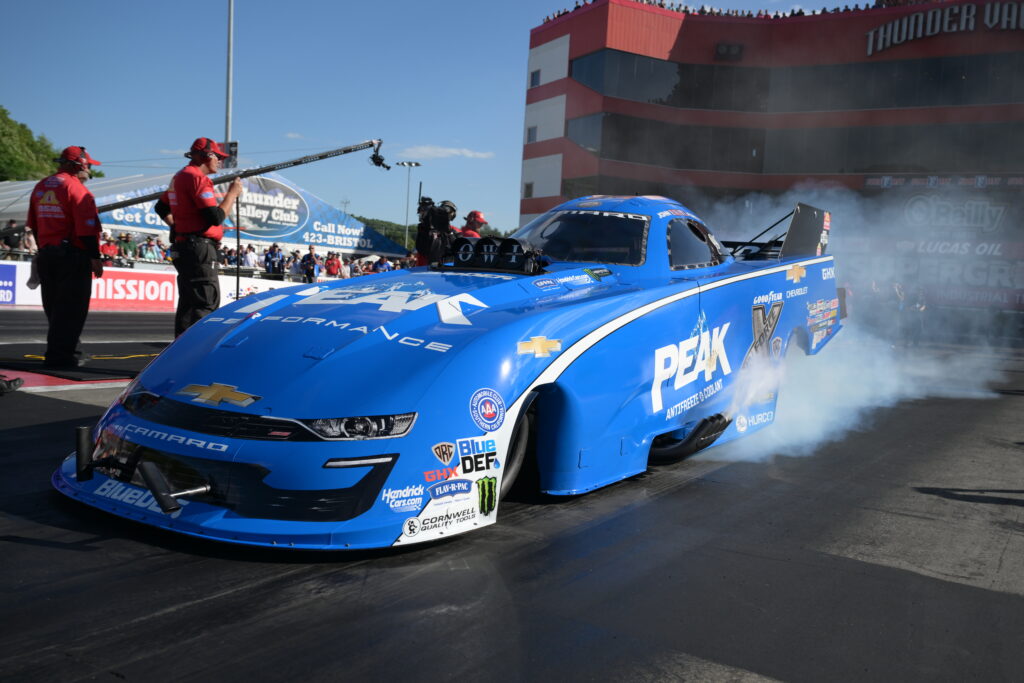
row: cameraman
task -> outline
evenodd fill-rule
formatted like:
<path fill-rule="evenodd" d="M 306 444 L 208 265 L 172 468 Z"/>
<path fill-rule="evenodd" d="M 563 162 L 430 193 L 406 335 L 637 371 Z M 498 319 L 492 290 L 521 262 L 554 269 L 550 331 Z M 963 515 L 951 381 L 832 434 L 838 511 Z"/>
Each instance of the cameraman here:
<path fill-rule="evenodd" d="M 450 252 L 452 242 L 459 234 L 451 227 L 451 222 L 457 215 L 457 209 L 453 202 L 445 200 L 436 206 L 430 197 L 422 197 L 418 209 L 419 221 L 415 243 L 416 251 L 416 266 L 443 262 Z"/>

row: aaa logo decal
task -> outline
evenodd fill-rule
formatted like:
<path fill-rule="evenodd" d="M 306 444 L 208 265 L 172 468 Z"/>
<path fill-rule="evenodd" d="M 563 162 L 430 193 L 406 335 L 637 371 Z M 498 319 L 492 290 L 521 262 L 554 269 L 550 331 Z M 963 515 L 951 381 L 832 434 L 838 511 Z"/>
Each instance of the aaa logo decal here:
<path fill-rule="evenodd" d="M 478 427 L 485 431 L 497 431 L 503 423 L 505 412 L 505 406 L 501 397 L 494 389 L 484 388 L 476 391 L 471 397 L 469 406 L 471 418 Z"/>

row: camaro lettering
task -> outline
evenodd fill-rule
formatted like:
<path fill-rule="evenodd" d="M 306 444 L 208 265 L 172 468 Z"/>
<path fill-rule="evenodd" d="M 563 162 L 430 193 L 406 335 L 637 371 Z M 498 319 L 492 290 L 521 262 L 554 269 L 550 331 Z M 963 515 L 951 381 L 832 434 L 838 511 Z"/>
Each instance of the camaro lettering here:
<path fill-rule="evenodd" d="M 216 452 L 227 452 L 229 445 L 223 443 L 211 442 L 193 438 L 187 438 L 180 435 L 165 432 L 146 428 L 138 425 L 128 424 L 121 429 L 125 435 L 134 434 L 157 440 L 162 440 Z"/>
<path fill-rule="evenodd" d="M 651 388 L 653 412 L 660 412 L 663 408 L 662 388 L 665 382 L 674 377 L 673 389 L 678 390 L 694 382 L 703 371 L 705 381 L 709 381 L 720 364 L 724 375 L 731 375 L 731 368 L 724 344 L 724 340 L 731 323 L 726 324 L 714 328 L 710 332 L 706 330 L 697 335 L 678 343 L 659 348 L 655 351 L 654 368 L 654 377 Z"/>

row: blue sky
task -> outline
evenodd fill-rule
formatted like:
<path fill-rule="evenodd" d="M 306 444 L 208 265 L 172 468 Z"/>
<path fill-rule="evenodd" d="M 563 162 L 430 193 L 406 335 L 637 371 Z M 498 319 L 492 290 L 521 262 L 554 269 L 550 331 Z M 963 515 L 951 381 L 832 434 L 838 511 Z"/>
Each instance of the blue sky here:
<path fill-rule="evenodd" d="M 235 0 L 233 134 L 240 144 L 243 166 L 256 166 L 382 137 L 382 152 L 389 163 L 407 159 L 424 163 L 411 174 L 413 205 L 419 180 L 427 196 L 455 201 L 462 217 L 472 209 L 483 210 L 493 226 L 504 231 L 517 226 L 529 29 L 572 0 L 361 0 Z M 0 103 L 37 134 L 45 134 L 57 147 L 84 144 L 110 177 L 171 172 L 184 165 L 183 152 L 196 136 L 224 138 L 225 120 L 227 0 L 177 0 L 171 3 L 138 0 L 50 1 L 43 6 L 22 2 L 4 2 Z M 370 167 L 366 151 L 285 171 L 284 175 L 332 204 L 346 204 L 351 213 L 404 223 L 407 171 L 397 167 L 388 172 Z M 722 4 L 730 8 L 783 7 L 783 3 L 739 1 Z"/>

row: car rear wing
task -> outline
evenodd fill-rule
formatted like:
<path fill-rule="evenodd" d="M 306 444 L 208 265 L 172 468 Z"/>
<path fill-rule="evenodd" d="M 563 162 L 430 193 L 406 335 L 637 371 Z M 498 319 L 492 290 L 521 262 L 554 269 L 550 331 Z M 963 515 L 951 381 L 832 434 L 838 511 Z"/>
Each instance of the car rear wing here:
<path fill-rule="evenodd" d="M 803 203 L 798 203 L 795 209 L 751 240 L 746 242 L 722 242 L 738 260 L 781 260 L 787 258 L 810 256 L 820 256 L 826 252 L 829 238 L 831 217 L 829 212 Z M 762 242 L 755 241 L 791 215 L 792 219 L 784 233 Z"/>

